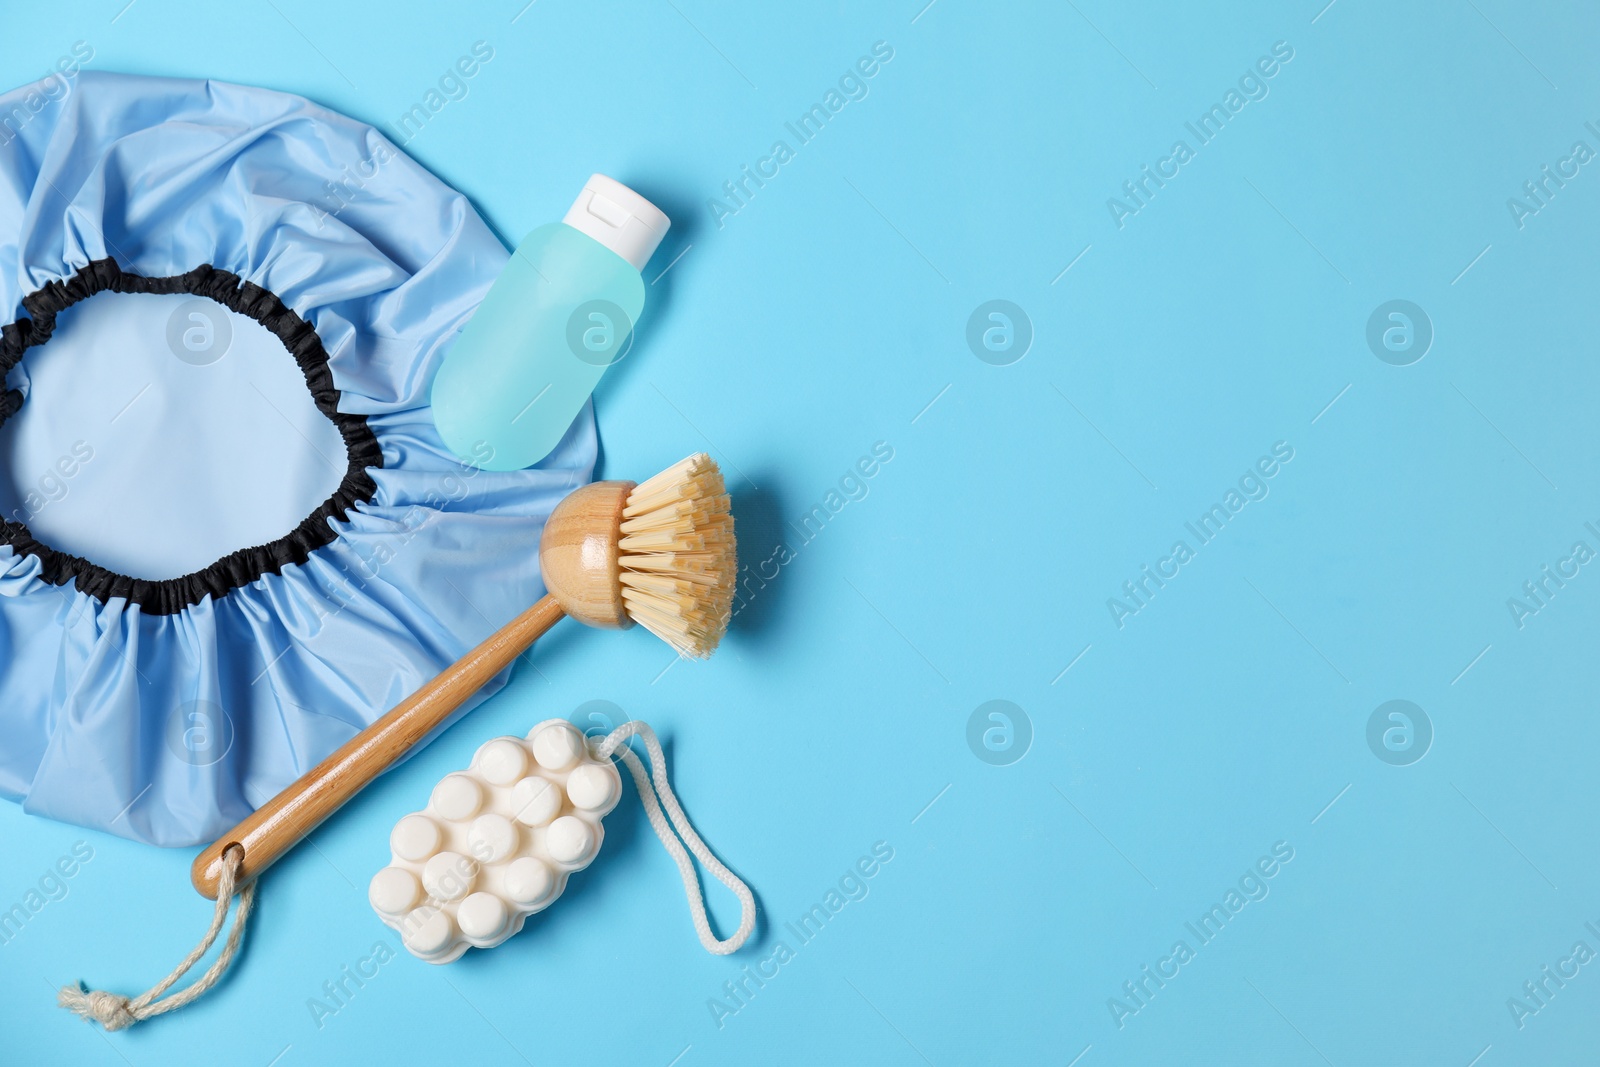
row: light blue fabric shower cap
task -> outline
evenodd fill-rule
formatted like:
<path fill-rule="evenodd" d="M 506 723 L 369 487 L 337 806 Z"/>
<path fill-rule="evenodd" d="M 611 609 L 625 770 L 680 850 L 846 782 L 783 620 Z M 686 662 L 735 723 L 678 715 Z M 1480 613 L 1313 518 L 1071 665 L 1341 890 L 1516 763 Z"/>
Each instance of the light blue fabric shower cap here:
<path fill-rule="evenodd" d="M 538 536 L 554 503 L 591 477 L 598 447 L 587 407 L 557 449 L 535 469 L 497 474 L 464 465 L 447 452 L 433 426 L 427 394 L 439 360 L 509 257 L 466 199 L 426 172 L 374 129 L 287 94 L 212 82 L 83 72 L 0 95 L 0 323 L 0 368 L 7 372 L 0 449 L 10 450 L 41 405 L 120 404 L 99 376 L 47 374 L 47 361 L 69 357 L 74 316 L 120 301 L 210 299 L 268 330 L 342 444 L 335 493 L 280 536 L 174 577 L 135 573 L 53 548 L 25 509 L 0 522 L 0 790 L 34 813 L 169 847 L 209 842 L 539 597 Z M 217 470 L 216 478 L 264 486 L 286 476 L 267 455 L 250 471 Z M 161 500 L 194 492 L 161 468 L 135 474 Z M 129 462 L 115 439 L 128 418 L 97 444 L 96 464 Z M 159 336 L 125 342 L 163 346 Z M 166 364 L 190 374 L 163 348 Z"/>

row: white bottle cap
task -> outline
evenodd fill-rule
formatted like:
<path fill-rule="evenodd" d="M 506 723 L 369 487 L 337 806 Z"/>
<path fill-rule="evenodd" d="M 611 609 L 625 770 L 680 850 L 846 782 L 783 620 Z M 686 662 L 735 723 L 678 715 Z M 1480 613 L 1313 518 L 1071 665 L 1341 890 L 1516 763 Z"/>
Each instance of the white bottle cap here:
<path fill-rule="evenodd" d="M 588 179 L 582 192 L 562 221 L 594 239 L 626 260 L 636 269 L 642 271 L 668 230 L 671 222 L 662 211 L 630 188 L 598 172 Z"/>

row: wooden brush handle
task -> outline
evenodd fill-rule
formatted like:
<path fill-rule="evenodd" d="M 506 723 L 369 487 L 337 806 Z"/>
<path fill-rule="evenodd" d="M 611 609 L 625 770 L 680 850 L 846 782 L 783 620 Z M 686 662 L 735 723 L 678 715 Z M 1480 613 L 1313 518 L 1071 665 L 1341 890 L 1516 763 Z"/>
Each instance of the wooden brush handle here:
<path fill-rule="evenodd" d="M 191 880 L 200 894 L 215 900 L 224 851 L 236 845 L 244 849 L 243 865 L 236 884 L 242 886 L 262 872 L 438 726 L 494 676 L 565 615 L 555 599 L 547 595 L 327 757 L 199 854 L 191 869 Z"/>

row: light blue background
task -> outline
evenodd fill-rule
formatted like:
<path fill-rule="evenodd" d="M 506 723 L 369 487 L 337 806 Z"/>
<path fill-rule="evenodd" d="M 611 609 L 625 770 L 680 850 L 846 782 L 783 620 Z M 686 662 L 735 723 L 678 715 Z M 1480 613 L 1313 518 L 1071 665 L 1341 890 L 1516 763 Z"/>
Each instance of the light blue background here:
<path fill-rule="evenodd" d="M 1587 566 L 1519 630 L 1506 602 L 1600 524 L 1593 249 L 1600 179 L 1591 163 L 1519 230 L 1505 202 L 1600 123 L 1599 19 L 1577 2 L 1530 11 L 1507 0 L 1174 3 L 719 5 L 704 0 L 366 5 L 257 0 L 242 5 L 110 2 L 19 5 L 0 40 L 0 82 L 31 81 L 81 38 L 99 69 L 214 77 L 298 92 L 386 130 L 478 39 L 495 58 L 406 145 L 513 239 L 560 214 L 595 169 L 636 185 L 674 218 L 637 347 L 597 393 L 606 476 L 638 477 L 703 447 L 729 471 L 746 561 L 757 562 L 880 440 L 895 456 L 751 602 L 710 664 L 677 664 L 653 637 L 560 630 L 537 648 L 506 690 L 340 814 L 267 877 L 247 950 L 223 988 L 179 1015 L 109 1036 L 53 1008 L 54 987 L 77 978 L 132 994 L 166 973 L 202 930 L 210 908 L 188 886 L 189 853 L 166 853 L 0 809 L 0 907 L 9 907 L 81 839 L 95 856 L 0 952 L 0 1024 L 7 1062 L 317 1064 L 340 1062 L 929 1063 L 1554 1064 L 1588 1062 L 1600 1033 L 1600 965 L 1585 967 L 1519 1030 L 1506 1003 L 1600 924 L 1600 866 L 1595 853 L 1599 575 Z M 672 866 L 626 797 L 599 859 L 558 904 L 507 945 L 437 969 L 400 954 L 319 1028 L 306 1002 L 389 935 L 364 900 L 393 823 L 482 742 L 600 698 L 661 730 L 685 804 L 708 840 L 756 888 L 764 913 L 755 948 L 725 960 L 697 947 Z M 1120 230 L 1105 202 L 1155 160 L 1277 40 L 1295 51 L 1268 87 Z M 1121 630 L 1105 604 L 1280 440 L 1295 458 Z M 1269 887 L 1119 1030 L 1107 1005 L 1237 881 L 1277 841 L 1295 850 Z M 747 206 L 718 226 L 706 205 L 880 40 L 895 57 Z M 1031 352 L 1010 367 L 980 362 L 963 340 L 972 309 L 996 297 L 1020 304 L 1036 331 Z M 1427 357 L 1405 368 L 1379 361 L 1364 340 L 1368 315 L 1391 298 L 1419 303 L 1436 331 Z M 1433 721 L 1433 748 L 1410 767 L 1381 763 L 1365 740 L 1368 716 L 1389 699 L 1414 700 Z M 967 748 L 967 717 L 992 698 L 1019 704 L 1035 734 L 1021 762 L 991 767 Z M 895 856 L 809 945 L 784 931 L 880 840 Z M 781 937 L 795 957 L 719 1029 L 706 1002 Z M 724 930 L 735 920 L 730 898 L 711 886 Z"/>

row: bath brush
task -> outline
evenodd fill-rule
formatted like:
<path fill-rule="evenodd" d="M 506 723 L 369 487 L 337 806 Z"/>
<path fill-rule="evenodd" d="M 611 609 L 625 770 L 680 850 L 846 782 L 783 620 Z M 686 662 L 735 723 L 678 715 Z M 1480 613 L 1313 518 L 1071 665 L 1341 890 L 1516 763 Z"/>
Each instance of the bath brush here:
<path fill-rule="evenodd" d="M 545 526 L 538 554 L 547 595 L 302 776 L 199 854 L 190 870 L 193 884 L 205 897 L 216 898 L 227 854 L 236 856 L 235 886 L 244 886 L 437 727 L 461 704 L 566 615 L 592 627 L 619 629 L 639 623 L 687 657 L 709 657 L 725 632 L 730 616 L 736 573 L 735 544 L 729 498 L 718 466 L 704 453 L 696 453 L 640 484 L 622 481 L 596 482 L 576 490 L 557 505 Z"/>
<path fill-rule="evenodd" d="M 544 528 L 538 555 L 547 595 L 311 769 L 198 855 L 190 872 L 195 888 L 218 903 L 206 935 L 177 969 L 137 998 L 70 984 L 59 991 L 59 1004 L 114 1031 L 188 1004 L 214 986 L 236 955 L 254 899 L 256 877 L 447 719 L 462 703 L 566 615 L 592 627 L 621 629 L 638 622 L 686 657 L 705 658 L 714 650 L 728 627 L 736 576 L 735 541 L 730 506 L 721 472 L 708 455 L 696 453 L 640 484 L 622 481 L 597 482 L 580 488 L 558 503 Z M 629 766 L 651 823 L 681 870 L 702 941 L 711 951 L 731 952 L 744 942 L 754 925 L 754 903 L 749 891 L 694 834 L 670 790 L 660 745 L 646 725 L 629 721 L 592 750 L 591 786 L 609 788 L 608 803 L 615 804 L 615 773 L 607 761 L 612 754 Z M 674 833 L 741 899 L 741 926 L 734 936 L 719 942 L 711 935 L 689 861 Z M 556 854 L 588 858 L 598 844 L 601 803 L 556 831 Z M 166 993 L 218 940 L 234 893 L 240 898 L 233 925 L 218 956 L 202 976 L 176 993 Z M 626 741 L 639 735 L 652 759 L 650 778 Z M 484 822 L 479 836 L 508 844 L 505 827 Z M 486 931 L 493 916 L 474 917 L 469 908 L 466 927 Z M 450 889 L 441 870 L 429 889 Z M 571 805 L 573 784 L 569 775 L 560 782 Z M 548 830 L 538 838 L 548 854 L 551 843 Z"/>

